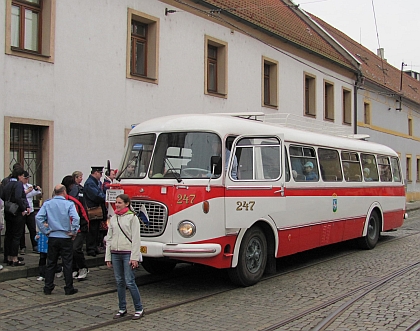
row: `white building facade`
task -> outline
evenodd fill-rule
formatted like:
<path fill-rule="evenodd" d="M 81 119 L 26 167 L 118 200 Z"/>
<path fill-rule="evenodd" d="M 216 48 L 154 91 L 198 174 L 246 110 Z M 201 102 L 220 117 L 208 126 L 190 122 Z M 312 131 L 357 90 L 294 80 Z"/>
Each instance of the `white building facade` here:
<path fill-rule="evenodd" d="M 160 116 L 187 113 L 240 112 L 291 113 L 316 121 L 336 124 L 349 133 L 354 132 L 354 85 L 356 74 L 352 60 L 344 55 L 342 60 L 305 50 L 305 45 L 297 46 L 276 35 L 254 27 L 250 23 L 212 12 L 205 4 L 194 1 L 125 0 L 113 1 L 98 0 L 80 1 L 34 0 L 30 1 L 3 0 L 0 9 L 0 16 L 5 18 L 6 24 L 0 25 L 0 43 L 5 52 L 0 53 L 0 120 L 4 128 L 0 153 L 5 156 L 0 168 L 5 177 L 13 164 L 20 161 L 32 174 L 32 182 L 43 187 L 48 196 L 53 186 L 75 170 L 81 170 L 87 178 L 91 166 L 105 165 L 109 159 L 113 168 L 118 168 L 127 134 L 132 124 Z"/>

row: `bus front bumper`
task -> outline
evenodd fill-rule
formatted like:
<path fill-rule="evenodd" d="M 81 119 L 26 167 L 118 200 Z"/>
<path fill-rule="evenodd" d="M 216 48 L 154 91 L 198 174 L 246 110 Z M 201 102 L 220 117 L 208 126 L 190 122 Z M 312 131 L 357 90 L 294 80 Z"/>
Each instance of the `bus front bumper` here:
<path fill-rule="evenodd" d="M 168 244 L 152 242 L 148 242 L 142 241 L 141 251 L 144 256 L 151 257 L 171 257 L 175 258 L 196 257 L 194 258 L 200 257 L 207 258 L 216 256 L 221 253 L 221 245 L 217 244 L 212 244 L 208 243 L 204 244 Z"/>

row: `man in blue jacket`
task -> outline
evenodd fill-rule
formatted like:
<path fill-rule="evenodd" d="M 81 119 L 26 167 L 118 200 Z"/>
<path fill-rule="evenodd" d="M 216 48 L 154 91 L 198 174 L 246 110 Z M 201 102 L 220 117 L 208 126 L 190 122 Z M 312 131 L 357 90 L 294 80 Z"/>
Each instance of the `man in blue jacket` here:
<path fill-rule="evenodd" d="M 48 236 L 48 242 L 47 263 L 45 275 L 45 279 L 44 294 L 50 295 L 55 286 L 54 283 L 55 272 L 59 256 L 61 255 L 63 267 L 63 271 L 66 285 L 64 288 L 66 295 L 73 295 L 79 291 L 73 287 L 72 269 L 73 251 L 73 240 L 76 236 L 80 226 L 80 218 L 72 201 L 66 200 L 66 187 L 60 184 L 54 187 L 54 197 L 43 204 L 36 216 L 37 226 L 42 233 Z"/>
<path fill-rule="evenodd" d="M 105 194 L 102 189 L 102 184 L 100 180 L 102 176 L 103 172 L 103 166 L 93 166 L 91 172 L 84 185 L 84 198 L 88 209 L 89 223 L 89 232 L 88 232 L 86 245 L 87 255 L 92 256 L 96 256 L 96 254 L 99 254 L 98 245 L 99 230 L 100 222 L 106 217 L 105 212 Z M 97 208 L 102 211 L 101 216 L 97 216 L 93 217 L 89 211 L 94 210 L 91 208 Z"/>

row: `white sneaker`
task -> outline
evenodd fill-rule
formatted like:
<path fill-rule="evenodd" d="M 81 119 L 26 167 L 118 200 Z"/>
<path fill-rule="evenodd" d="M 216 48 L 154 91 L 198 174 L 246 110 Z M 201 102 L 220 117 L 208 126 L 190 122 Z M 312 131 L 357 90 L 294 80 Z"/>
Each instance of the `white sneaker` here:
<path fill-rule="evenodd" d="M 0 270 L 4 269 L 3 268 L 3 265 L 0 265 Z"/>
<path fill-rule="evenodd" d="M 79 270 L 79 274 L 77 278 L 78 279 L 84 279 L 86 278 L 88 273 L 89 273 L 88 269 L 84 268 L 83 268 Z"/>
<path fill-rule="evenodd" d="M 74 271 L 72 274 L 72 278 L 75 279 L 78 277 L 79 273 L 78 271 Z"/>
<path fill-rule="evenodd" d="M 61 278 L 63 275 L 63 268 L 60 269 L 62 270 L 54 275 L 58 278 Z"/>
<path fill-rule="evenodd" d="M 44 277 L 40 276 L 37 278 L 37 281 L 43 281 L 46 279 Z"/>

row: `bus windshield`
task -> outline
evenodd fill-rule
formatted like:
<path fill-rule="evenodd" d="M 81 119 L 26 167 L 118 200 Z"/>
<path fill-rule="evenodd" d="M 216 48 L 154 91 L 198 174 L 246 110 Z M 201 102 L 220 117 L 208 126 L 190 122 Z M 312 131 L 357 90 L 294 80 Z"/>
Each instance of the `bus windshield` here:
<path fill-rule="evenodd" d="M 210 178 L 214 167 L 215 169 L 215 174 L 212 178 L 220 177 L 221 159 L 222 147 L 221 140 L 216 134 L 207 132 L 174 132 L 170 133 L 163 133 L 159 135 L 153 157 L 149 174 L 149 178 L 174 178 L 178 179 L 201 178 Z M 217 168 L 212 164 L 213 156 L 218 157 L 220 164 Z"/>
<path fill-rule="evenodd" d="M 127 150 L 122 166 L 122 172 L 119 178 L 144 178 L 148 170 L 152 153 L 156 138 L 156 134 L 144 134 L 146 135 L 141 135 L 129 137 Z"/>

